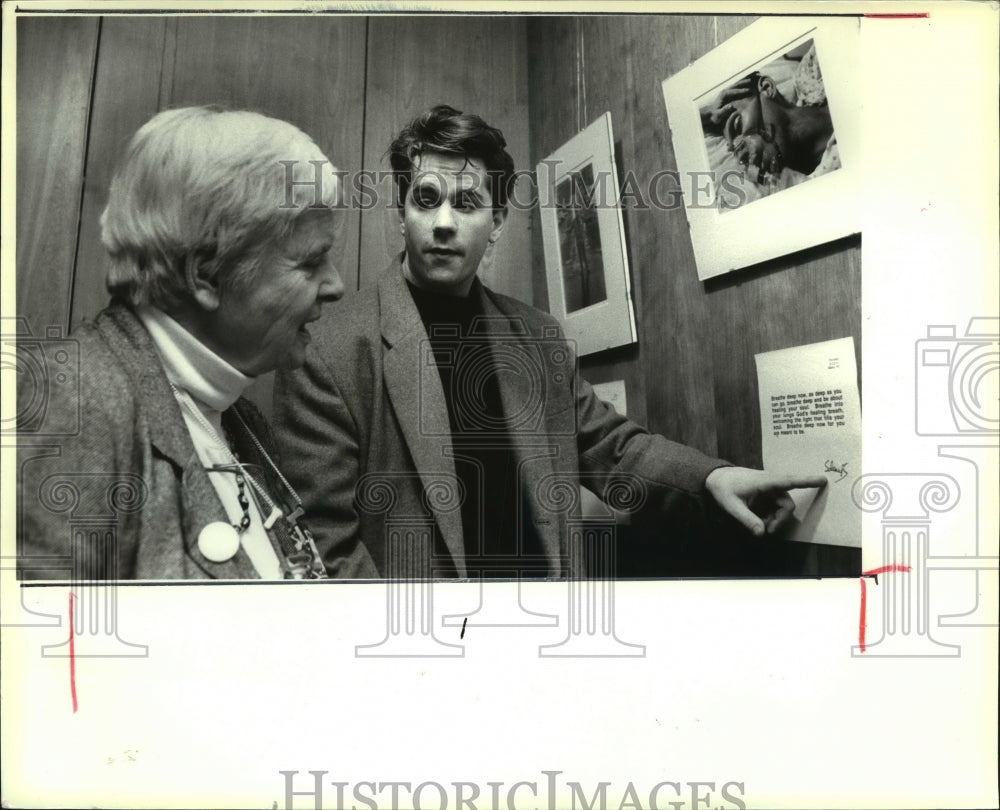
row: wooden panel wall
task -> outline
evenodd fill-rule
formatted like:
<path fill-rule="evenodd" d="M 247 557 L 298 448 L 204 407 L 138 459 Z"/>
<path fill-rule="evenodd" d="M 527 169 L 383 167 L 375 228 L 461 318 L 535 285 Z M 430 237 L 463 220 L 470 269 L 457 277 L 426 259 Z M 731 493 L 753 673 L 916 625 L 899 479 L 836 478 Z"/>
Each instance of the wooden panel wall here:
<path fill-rule="evenodd" d="M 306 15 L 281 17 L 237 16 L 27 18 L 19 20 L 18 75 L 19 173 L 31 181 L 18 183 L 18 310 L 36 324 L 69 328 L 94 315 L 108 302 L 104 285 L 105 255 L 99 239 L 99 220 L 116 160 L 132 134 L 158 110 L 184 105 L 213 103 L 254 109 L 294 123 L 310 135 L 339 168 L 351 172 L 384 168 L 381 158 L 391 138 L 404 122 L 429 104 L 444 102 L 479 113 L 504 130 L 519 169 L 528 165 L 527 59 L 524 17 L 425 17 Z M 350 210 L 344 219 L 338 264 L 348 290 L 372 281 L 399 247 L 395 212 Z M 492 250 L 482 276 L 494 288 L 531 301 L 530 214 L 513 211 L 503 240 Z M 257 400 L 266 405 L 267 386 L 258 389 Z"/>
<path fill-rule="evenodd" d="M 860 242 L 857 236 L 704 282 L 698 281 L 684 209 L 646 210 L 626 204 L 625 216 L 640 343 L 629 352 L 608 352 L 584 358 L 583 366 L 593 380 L 624 374 L 629 385 L 629 408 L 635 398 L 644 402 L 648 426 L 675 439 L 746 465 L 760 466 L 760 443 L 753 353 L 849 335 L 860 345 Z M 611 111 L 620 171 L 632 174 L 644 190 L 655 171 L 676 168 L 661 88 L 663 81 L 754 20 L 748 17 L 677 16 L 534 18 L 528 24 L 532 163 L 540 160 L 605 111 Z M 535 299 L 545 303 L 544 265 L 540 239 L 535 239 Z"/>
<path fill-rule="evenodd" d="M 99 240 L 99 220 L 116 159 L 132 134 L 157 111 L 170 107 L 213 103 L 236 108 L 249 108 L 291 122 L 310 135 L 339 168 L 353 170 L 360 168 L 366 20 L 361 17 L 324 16 L 311 18 L 211 17 L 111 17 L 104 20 L 94 88 L 91 146 L 88 153 L 72 324 L 96 314 L 108 300 L 103 284 L 104 253 Z M 344 221 L 338 266 L 349 289 L 356 286 L 360 224 L 359 212 L 350 210 Z"/>
<path fill-rule="evenodd" d="M 365 17 L 316 16 L 264 18 L 254 17 L 191 19 L 176 19 L 176 40 L 167 105 L 175 106 L 211 100 L 229 106 L 252 108 L 292 123 L 309 134 L 340 170 L 353 171 L 361 166 L 364 99 Z M 356 209 L 347 209 L 338 265 L 348 290 L 357 286 L 358 243 L 361 217 Z"/>
<path fill-rule="evenodd" d="M 470 16 L 433 17 L 378 16 L 370 18 L 365 130 L 364 166 L 373 172 L 390 170 L 383 156 L 392 139 L 405 123 L 425 108 L 442 103 L 479 115 L 503 131 L 518 170 L 528 168 L 528 111 L 525 18 L 510 17 Z M 528 211 L 511 210 L 502 239 L 487 254 L 479 276 L 489 287 L 532 303 L 530 230 L 532 219 Z M 402 248 L 397 212 L 380 205 L 363 218 L 360 272 L 360 285 L 370 284 Z M 388 180 L 381 185 L 383 199 L 391 192 Z"/>
<path fill-rule="evenodd" d="M 860 237 L 852 237 L 704 282 L 698 280 L 684 209 L 646 210 L 626 205 L 624 215 L 639 333 L 639 345 L 588 356 L 580 362 L 585 376 L 593 382 L 625 378 L 630 415 L 666 436 L 746 466 L 760 467 L 760 430 L 754 353 L 852 335 L 860 361 Z M 531 161 L 536 164 L 605 111 L 611 112 L 619 172 L 633 174 L 643 190 L 657 170 L 677 168 L 660 84 L 753 21 L 750 16 L 645 16 L 539 17 L 528 21 L 529 101 L 532 113 Z M 775 573 L 854 574 L 860 556 L 842 549 L 794 544 L 796 548 L 770 547 L 761 564 Z M 541 239 L 533 242 L 536 306 L 547 302 Z"/>
<path fill-rule="evenodd" d="M 134 132 L 161 108 L 160 90 L 167 21 L 162 18 L 107 17 L 101 23 L 101 46 L 97 62 L 92 105 L 92 141 L 88 149 L 73 295 L 72 327 L 93 317 L 106 305 L 108 297 L 105 285 L 106 253 L 100 241 L 99 217 L 107 201 L 107 192 L 116 163 Z"/>
<path fill-rule="evenodd" d="M 36 335 L 44 335 L 47 327 L 68 328 L 72 306 L 73 278 L 81 200 L 81 191 L 91 103 L 91 80 L 97 49 L 100 21 L 96 18 L 24 18 L 17 21 L 17 70 L 19 81 L 16 103 L 17 115 L 16 241 L 17 289 L 17 310 Z"/>
<path fill-rule="evenodd" d="M 18 312 L 27 315 L 35 328 L 56 324 L 65 330 L 98 313 L 107 303 L 99 222 L 115 163 L 132 134 L 158 110 L 192 104 L 214 104 L 253 109 L 291 122 L 309 134 L 342 171 L 377 170 L 389 140 L 406 120 L 428 104 L 443 102 L 479 112 L 506 131 L 511 150 L 523 166 L 528 153 L 527 64 L 524 20 L 498 17 L 405 18 L 319 15 L 279 17 L 237 16 L 39 18 L 19 20 L 18 75 L 19 171 L 33 182 L 18 184 Z M 388 261 L 387 243 L 395 234 L 395 214 L 350 208 L 344 218 L 337 263 L 349 291 L 373 279 Z M 530 215 L 522 211 L 514 216 L 483 277 L 498 289 L 531 300 Z M 270 410 L 271 375 L 265 375 L 249 392 L 267 414 Z"/>

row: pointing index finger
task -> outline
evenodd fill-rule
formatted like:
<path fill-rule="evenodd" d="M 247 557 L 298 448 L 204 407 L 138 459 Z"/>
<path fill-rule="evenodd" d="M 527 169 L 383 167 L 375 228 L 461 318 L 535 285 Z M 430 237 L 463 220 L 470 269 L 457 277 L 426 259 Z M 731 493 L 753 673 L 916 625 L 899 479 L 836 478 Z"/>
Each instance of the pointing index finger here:
<path fill-rule="evenodd" d="M 820 488 L 828 485 L 828 478 L 824 475 L 774 475 L 764 484 L 764 488 L 774 491 L 783 491 L 802 488 Z"/>
<path fill-rule="evenodd" d="M 829 479 L 824 475 L 814 475 L 812 476 L 789 476 L 784 483 L 785 489 L 806 488 L 817 488 L 826 486 Z"/>

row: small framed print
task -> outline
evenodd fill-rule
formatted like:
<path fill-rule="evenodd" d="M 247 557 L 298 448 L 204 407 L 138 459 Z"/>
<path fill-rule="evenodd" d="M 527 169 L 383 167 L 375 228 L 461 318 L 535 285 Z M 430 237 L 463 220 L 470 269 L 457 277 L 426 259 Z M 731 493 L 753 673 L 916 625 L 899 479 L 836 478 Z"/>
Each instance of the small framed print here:
<path fill-rule="evenodd" d="M 562 323 L 566 336 L 576 343 L 578 354 L 585 355 L 635 342 L 636 331 L 621 211 L 618 202 L 618 181 L 614 158 L 614 145 L 610 114 L 606 113 L 536 166 L 540 211 L 550 312 Z"/>
<path fill-rule="evenodd" d="M 755 22 L 682 71 L 661 83 L 671 134 L 699 276 L 703 280 L 860 231 L 859 168 L 859 19 L 851 17 L 772 17 Z"/>

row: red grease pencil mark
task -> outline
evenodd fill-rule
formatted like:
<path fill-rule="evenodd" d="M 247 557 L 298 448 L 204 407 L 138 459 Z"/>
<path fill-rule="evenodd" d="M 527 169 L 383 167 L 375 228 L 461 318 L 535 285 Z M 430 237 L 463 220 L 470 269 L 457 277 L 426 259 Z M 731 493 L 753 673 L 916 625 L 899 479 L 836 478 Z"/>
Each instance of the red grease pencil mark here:
<path fill-rule="evenodd" d="M 862 572 L 861 577 L 876 577 L 881 574 L 892 572 L 908 572 L 911 570 L 910 566 L 894 564 Z"/>
<path fill-rule="evenodd" d="M 866 652 L 866 643 L 865 639 L 866 625 L 866 581 L 864 577 L 860 577 L 860 607 L 859 630 L 859 648 L 861 653 Z"/>
<path fill-rule="evenodd" d="M 75 661 L 74 622 L 74 594 L 70 590 L 69 595 L 68 622 L 70 631 L 69 644 L 70 680 L 73 712 L 76 713 L 78 709 L 78 704 L 75 677 Z"/>
<path fill-rule="evenodd" d="M 866 651 L 866 602 L 867 596 L 866 577 L 875 577 L 877 582 L 877 575 L 892 572 L 910 572 L 910 566 L 892 564 L 864 572 L 863 571 L 859 581 L 861 590 L 860 598 L 859 635 L 859 646 L 861 654 Z"/>

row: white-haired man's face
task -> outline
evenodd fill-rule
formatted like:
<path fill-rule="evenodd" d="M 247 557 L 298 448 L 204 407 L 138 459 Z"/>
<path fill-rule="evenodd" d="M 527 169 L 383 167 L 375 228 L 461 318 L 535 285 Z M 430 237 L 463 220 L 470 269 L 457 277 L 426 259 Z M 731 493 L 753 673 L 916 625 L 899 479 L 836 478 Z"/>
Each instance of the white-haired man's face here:
<path fill-rule="evenodd" d="M 320 317 L 322 304 L 339 299 L 344 294 L 344 285 L 331 257 L 334 240 L 334 213 L 328 210 L 309 212 L 300 216 L 287 238 L 273 242 L 266 247 L 253 281 L 244 288 L 221 292 L 218 308 L 208 322 L 207 341 L 216 352 L 244 374 L 255 376 L 280 368 L 291 369 L 302 366 L 310 339 L 308 325 Z"/>

